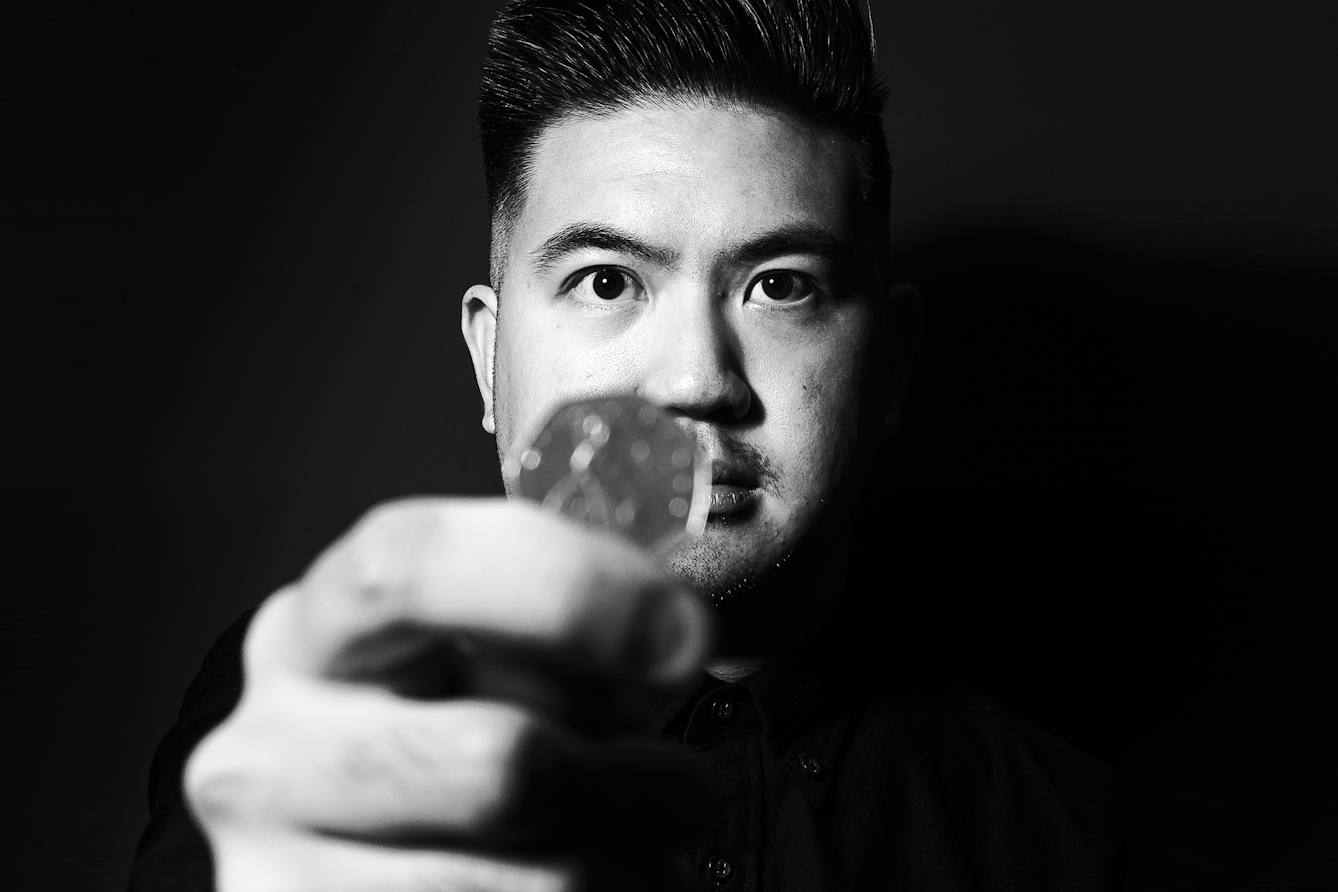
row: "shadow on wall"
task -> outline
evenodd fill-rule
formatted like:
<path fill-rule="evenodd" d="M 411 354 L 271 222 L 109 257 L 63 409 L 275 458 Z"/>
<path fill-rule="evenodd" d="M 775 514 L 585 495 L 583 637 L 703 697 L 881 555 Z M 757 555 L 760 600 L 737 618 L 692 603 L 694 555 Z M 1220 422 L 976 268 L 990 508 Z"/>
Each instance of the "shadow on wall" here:
<path fill-rule="evenodd" d="M 866 501 L 861 532 L 882 563 L 862 572 L 892 606 L 884 640 L 931 664 L 951 666 L 1014 711 L 1076 743 L 1135 780 L 1238 791 L 1298 804 L 1338 793 L 1338 776 L 1326 756 L 1338 743 L 1329 709 L 1335 667 L 1323 608 L 1335 586 L 1332 558 L 1338 485 L 1338 433 L 1330 419 L 1338 389 L 1332 346 L 1338 278 L 1333 267 L 1256 259 L 1120 256 L 1052 232 L 983 227 L 942 233 L 901 249 L 903 279 L 917 284 L 925 298 L 927 322 L 901 432 L 884 448 L 885 478 Z"/>

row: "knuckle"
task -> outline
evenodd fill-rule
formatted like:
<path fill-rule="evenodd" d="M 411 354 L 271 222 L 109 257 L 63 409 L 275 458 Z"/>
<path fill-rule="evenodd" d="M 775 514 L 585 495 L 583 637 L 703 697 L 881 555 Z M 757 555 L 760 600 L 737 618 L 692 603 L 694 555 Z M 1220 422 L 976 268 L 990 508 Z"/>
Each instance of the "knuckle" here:
<path fill-rule="evenodd" d="M 526 830 L 544 807 L 554 779 L 570 760 L 558 733 L 518 710 L 508 707 L 482 709 L 467 731 L 457 736 L 455 754 L 458 769 L 455 808 L 465 823 L 480 834 L 507 836 Z"/>
<path fill-rule="evenodd" d="M 295 587 L 287 587 L 276 592 L 262 603 L 246 632 L 242 648 L 244 686 L 246 690 L 254 689 L 257 679 L 267 677 L 267 670 L 280 660 L 292 646 L 291 633 L 292 613 L 300 593 Z"/>
<path fill-rule="evenodd" d="M 402 793 L 416 789 L 438 777 L 449 777 L 459 770 L 439 735 L 424 727 L 393 727 L 373 735 L 358 736 L 349 742 L 342 755 L 338 773 L 340 781 L 352 781 L 361 786 L 389 786 Z"/>
<path fill-rule="evenodd" d="M 183 778 L 183 785 L 187 802 L 205 827 L 218 827 L 238 823 L 248 816 L 261 810 L 272 797 L 274 785 L 263 769 L 263 762 L 253 748 L 244 743 L 230 721 L 205 738 L 188 759 Z"/>
<path fill-rule="evenodd" d="M 617 619 L 618 600 L 610 596 L 617 589 L 625 589 L 617 593 L 625 596 L 633 593 L 624 590 L 630 587 L 588 562 L 578 564 L 569 557 L 550 568 L 550 575 L 542 583 L 552 598 L 552 623 L 560 638 L 578 645 L 593 614 L 598 614 L 606 626 Z"/>
<path fill-rule="evenodd" d="M 461 798 L 458 803 L 466 821 L 482 833 L 502 831 L 523 816 L 533 776 L 532 731 L 523 718 L 498 713 L 475 723 L 458 738 Z"/>
<path fill-rule="evenodd" d="M 359 611 L 394 612 L 414 596 L 413 586 L 415 559 L 422 551 L 425 543 L 436 535 L 442 513 L 439 509 L 442 501 L 419 498 L 381 503 L 365 513 L 348 533 L 314 564 L 303 587 L 308 599 L 324 605 L 333 597 L 337 600 L 350 600 Z"/>
<path fill-rule="evenodd" d="M 605 656 L 611 656 L 620 651 L 621 631 L 626 629 L 641 610 L 642 603 L 655 591 L 654 578 L 630 563 L 617 565 L 606 554 L 597 559 L 590 552 L 572 549 L 555 556 L 544 568 L 543 576 L 536 583 L 542 587 L 550 613 L 548 620 L 558 638 L 578 651 L 611 651 Z"/>
<path fill-rule="evenodd" d="M 530 720 L 518 709 L 498 704 L 462 703 L 449 707 L 455 715 L 448 732 L 434 722 L 400 727 L 349 741 L 332 767 L 334 773 L 327 778 L 330 786 L 379 791 L 378 796 L 393 801 L 413 801 L 421 798 L 423 790 L 439 790 L 453 822 L 477 834 L 506 833 L 526 813 L 529 779 L 535 768 Z"/>
<path fill-rule="evenodd" d="M 216 868 L 215 875 L 217 892 L 301 892 L 314 887 L 310 881 L 302 881 L 281 869 L 258 846 L 239 846 L 224 842 L 215 844 Z"/>
<path fill-rule="evenodd" d="M 405 501 L 380 505 L 371 511 L 352 537 L 352 555 L 355 560 L 355 581 L 361 588 L 371 590 L 397 588 L 403 581 L 404 558 L 410 557 L 420 544 L 433 533 L 439 513 L 426 509 L 426 503 Z"/>
<path fill-rule="evenodd" d="M 388 528 L 392 530 L 401 524 L 409 523 L 420 515 L 431 514 L 433 508 L 442 504 L 443 499 L 430 499 L 410 496 L 403 499 L 389 499 L 376 504 L 367 510 L 353 525 L 352 535 L 376 535 Z"/>

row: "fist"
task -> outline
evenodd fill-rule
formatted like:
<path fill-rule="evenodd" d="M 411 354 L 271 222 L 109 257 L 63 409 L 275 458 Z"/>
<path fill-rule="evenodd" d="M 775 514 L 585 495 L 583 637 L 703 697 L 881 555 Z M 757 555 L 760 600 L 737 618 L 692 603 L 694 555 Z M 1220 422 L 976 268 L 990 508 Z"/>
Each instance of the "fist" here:
<path fill-rule="evenodd" d="M 692 754 L 654 739 L 649 720 L 649 691 L 691 682 L 709 650 L 709 618 L 699 597 L 630 545 L 521 504 L 497 500 L 415 500 L 376 508 L 319 558 L 300 582 L 273 595 L 259 611 L 245 641 L 243 698 L 231 717 L 202 742 L 186 766 L 186 798 L 212 845 L 220 890 L 361 890 L 664 888 L 668 859 L 711 815 L 710 783 Z"/>

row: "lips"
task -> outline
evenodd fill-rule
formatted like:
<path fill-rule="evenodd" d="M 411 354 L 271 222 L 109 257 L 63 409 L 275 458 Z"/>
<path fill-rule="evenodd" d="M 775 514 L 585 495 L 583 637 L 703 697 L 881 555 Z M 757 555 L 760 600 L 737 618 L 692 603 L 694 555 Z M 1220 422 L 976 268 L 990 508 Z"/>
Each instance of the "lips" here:
<path fill-rule="evenodd" d="M 711 489 L 709 513 L 707 517 L 737 516 L 752 508 L 756 501 L 757 495 L 756 490 L 730 485 L 713 485 Z"/>
<path fill-rule="evenodd" d="M 711 462 L 712 478 L 709 513 L 710 518 L 737 518 L 753 510 L 759 495 L 757 475 L 746 466 L 738 462 L 716 459 Z"/>

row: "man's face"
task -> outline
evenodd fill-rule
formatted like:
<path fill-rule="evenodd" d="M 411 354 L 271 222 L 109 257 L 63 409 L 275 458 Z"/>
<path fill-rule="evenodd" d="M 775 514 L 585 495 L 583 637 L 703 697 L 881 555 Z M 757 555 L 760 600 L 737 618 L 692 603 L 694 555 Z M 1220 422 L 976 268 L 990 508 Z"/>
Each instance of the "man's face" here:
<path fill-rule="evenodd" d="M 745 589 L 781 561 L 790 570 L 823 564 L 822 557 L 785 563 L 801 541 L 828 540 L 827 560 L 841 559 L 842 518 L 891 407 L 890 355 L 880 342 L 883 293 L 875 263 L 882 228 L 867 221 L 859 201 L 854 147 L 848 138 L 785 115 L 704 103 L 644 105 L 590 117 L 567 117 L 547 130 L 536 147 L 524 205 L 512 235 L 501 295 L 476 285 L 465 298 L 465 325 L 485 402 L 484 427 L 495 431 L 502 456 L 564 402 L 599 395 L 635 393 L 667 408 L 712 457 L 716 481 L 706 533 L 669 557 L 669 568 L 718 600 Z"/>

